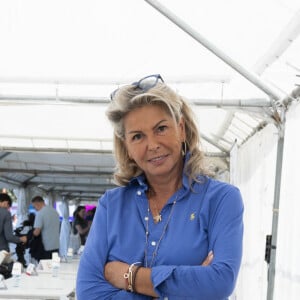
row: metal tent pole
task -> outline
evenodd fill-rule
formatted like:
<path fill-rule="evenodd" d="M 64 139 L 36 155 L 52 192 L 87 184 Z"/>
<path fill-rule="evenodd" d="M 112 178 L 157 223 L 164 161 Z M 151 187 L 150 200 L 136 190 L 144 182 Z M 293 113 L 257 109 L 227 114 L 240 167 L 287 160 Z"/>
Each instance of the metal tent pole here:
<path fill-rule="evenodd" d="M 157 10 L 184 31 L 213 53 L 231 67 L 243 76 L 249 81 L 259 88 L 272 98 L 277 101 L 283 97 L 273 87 L 262 81 L 260 77 L 256 74 L 248 70 L 244 67 L 235 61 L 201 35 L 180 18 L 165 7 L 155 0 L 144 0 L 149 4 Z"/>
<path fill-rule="evenodd" d="M 272 226 L 272 230 L 270 260 L 268 272 L 268 281 L 267 296 L 267 300 L 273 300 L 275 278 L 276 256 L 277 245 L 278 225 L 279 214 L 280 194 L 281 183 L 282 171 L 283 155 L 284 147 L 284 133 L 285 129 L 284 124 L 279 127 L 279 136 L 277 144 L 277 153 L 276 166 L 275 185 L 274 194 L 273 211 Z"/>

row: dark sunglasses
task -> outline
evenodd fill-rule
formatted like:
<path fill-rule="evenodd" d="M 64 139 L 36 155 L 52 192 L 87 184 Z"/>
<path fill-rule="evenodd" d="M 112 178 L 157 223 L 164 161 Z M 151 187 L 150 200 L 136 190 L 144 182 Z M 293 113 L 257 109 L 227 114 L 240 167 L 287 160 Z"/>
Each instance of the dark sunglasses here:
<path fill-rule="evenodd" d="M 140 89 L 141 91 L 145 92 L 152 88 L 156 86 L 159 81 L 162 83 L 164 83 L 164 81 L 161 76 L 160 74 L 156 74 L 152 75 L 149 75 L 143 78 L 136 82 L 133 82 L 131 85 L 135 87 Z M 114 98 L 119 89 L 120 88 L 118 88 L 111 93 L 110 97 L 113 102 L 113 100 Z"/>

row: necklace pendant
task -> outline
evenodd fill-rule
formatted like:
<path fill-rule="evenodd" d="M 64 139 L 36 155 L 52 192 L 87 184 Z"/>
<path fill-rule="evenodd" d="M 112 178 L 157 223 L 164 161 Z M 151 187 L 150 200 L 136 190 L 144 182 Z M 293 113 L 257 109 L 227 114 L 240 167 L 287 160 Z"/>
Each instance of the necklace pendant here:
<path fill-rule="evenodd" d="M 159 215 L 153 216 L 154 222 L 157 223 L 162 221 L 162 218 L 160 214 Z"/>

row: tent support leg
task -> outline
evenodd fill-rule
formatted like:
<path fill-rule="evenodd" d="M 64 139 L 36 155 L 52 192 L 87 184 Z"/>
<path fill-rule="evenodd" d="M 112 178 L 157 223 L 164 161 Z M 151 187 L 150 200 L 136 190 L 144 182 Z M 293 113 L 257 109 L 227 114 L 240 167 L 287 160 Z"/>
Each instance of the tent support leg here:
<path fill-rule="evenodd" d="M 279 213 L 280 193 L 281 184 L 282 166 L 283 159 L 284 141 L 284 123 L 279 128 L 279 136 L 277 144 L 277 148 L 276 171 L 275 180 L 274 197 L 273 208 L 272 231 L 270 259 L 268 273 L 267 300 L 273 300 L 274 288 L 275 276 L 276 258 L 278 226 Z"/>

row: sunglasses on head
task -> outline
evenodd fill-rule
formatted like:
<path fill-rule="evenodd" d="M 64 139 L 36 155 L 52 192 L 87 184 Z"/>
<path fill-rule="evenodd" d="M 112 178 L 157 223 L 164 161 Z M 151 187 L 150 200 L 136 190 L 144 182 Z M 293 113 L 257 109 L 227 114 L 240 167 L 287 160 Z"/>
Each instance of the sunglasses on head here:
<path fill-rule="evenodd" d="M 135 87 L 140 89 L 141 91 L 145 92 L 152 88 L 156 86 L 158 82 L 159 82 L 163 83 L 164 81 L 161 76 L 160 74 L 155 74 L 153 75 L 149 75 L 143 78 L 136 82 L 133 82 L 131 85 Z M 110 97 L 113 102 L 115 96 L 119 89 L 120 88 L 118 88 L 111 93 Z"/>

